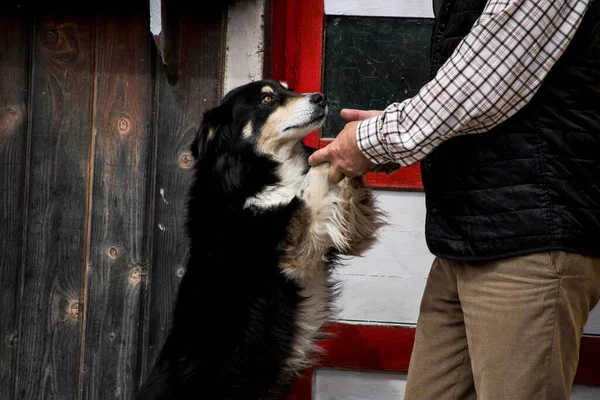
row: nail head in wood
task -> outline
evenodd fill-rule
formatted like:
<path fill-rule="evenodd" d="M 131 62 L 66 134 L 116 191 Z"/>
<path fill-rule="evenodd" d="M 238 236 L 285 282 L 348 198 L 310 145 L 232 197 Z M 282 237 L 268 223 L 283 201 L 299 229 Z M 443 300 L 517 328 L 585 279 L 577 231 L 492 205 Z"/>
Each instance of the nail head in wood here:
<path fill-rule="evenodd" d="M 123 135 L 129 133 L 131 129 L 131 123 L 129 119 L 125 117 L 120 117 L 117 123 L 118 128 L 118 132 Z"/>

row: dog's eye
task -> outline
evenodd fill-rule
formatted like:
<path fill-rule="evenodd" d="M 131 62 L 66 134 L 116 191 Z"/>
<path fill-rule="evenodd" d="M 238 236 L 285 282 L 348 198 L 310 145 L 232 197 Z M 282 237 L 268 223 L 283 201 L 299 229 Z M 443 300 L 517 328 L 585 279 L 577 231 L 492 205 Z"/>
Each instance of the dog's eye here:
<path fill-rule="evenodd" d="M 266 94 L 267 95 L 263 95 L 262 99 L 262 103 L 267 104 L 269 104 L 273 102 L 273 96 Z"/>

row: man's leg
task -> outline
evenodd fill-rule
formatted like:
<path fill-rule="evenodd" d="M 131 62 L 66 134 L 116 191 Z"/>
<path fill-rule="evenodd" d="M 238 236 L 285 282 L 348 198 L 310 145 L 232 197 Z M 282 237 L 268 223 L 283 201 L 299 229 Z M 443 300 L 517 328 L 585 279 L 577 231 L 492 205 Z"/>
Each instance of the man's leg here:
<path fill-rule="evenodd" d="M 474 389 L 463 316 L 457 290 L 456 266 L 453 262 L 435 258 L 430 272 L 422 299 L 416 332 L 416 338 L 410 362 L 404 400 L 421 400 L 476 399 Z"/>
<path fill-rule="evenodd" d="M 483 264 L 460 263 L 458 267 L 458 292 L 463 308 L 468 344 L 476 391 L 480 400 L 490 400 L 569 399 L 578 361 L 580 338 L 589 313 L 600 297 L 600 259 L 561 252 L 536 254 Z"/>

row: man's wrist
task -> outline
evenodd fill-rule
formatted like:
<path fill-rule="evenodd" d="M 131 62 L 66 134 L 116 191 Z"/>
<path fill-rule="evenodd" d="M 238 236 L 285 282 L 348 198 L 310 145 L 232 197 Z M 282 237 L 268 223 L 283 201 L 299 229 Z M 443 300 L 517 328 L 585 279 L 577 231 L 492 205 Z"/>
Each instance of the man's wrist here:
<path fill-rule="evenodd" d="M 357 145 L 362 154 L 370 161 L 375 164 L 381 164 L 389 162 L 393 162 L 393 158 L 389 156 L 384 138 L 379 135 L 379 127 L 381 126 L 383 114 L 382 115 L 369 118 L 359 122 L 356 129 L 356 139 Z"/>

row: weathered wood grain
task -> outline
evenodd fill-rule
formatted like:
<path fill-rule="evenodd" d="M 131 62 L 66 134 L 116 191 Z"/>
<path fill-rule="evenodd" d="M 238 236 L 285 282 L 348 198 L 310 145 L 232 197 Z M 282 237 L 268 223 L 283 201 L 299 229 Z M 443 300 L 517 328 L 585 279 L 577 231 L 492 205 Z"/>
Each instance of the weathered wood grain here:
<path fill-rule="evenodd" d="M 86 242 L 87 186 L 89 171 L 90 118 L 92 79 L 93 20 L 47 15 L 39 18 L 35 23 L 33 42 L 33 66 L 29 184 L 27 207 L 28 212 L 24 251 L 23 293 L 20 314 L 22 330 L 19 337 L 19 353 L 17 365 L 17 392 L 20 399 L 77 399 L 81 336 L 81 305 Z"/>
<path fill-rule="evenodd" d="M 29 18 L 22 15 L 6 14 L 0 16 L 0 242 L 0 399 L 12 399 L 15 380 L 15 364 L 18 346 L 17 336 L 18 332 L 18 322 L 17 315 L 19 304 L 20 285 L 19 276 L 21 269 L 24 219 L 25 213 L 23 204 L 26 192 L 27 135 L 30 39 L 30 29 Z"/>
<path fill-rule="evenodd" d="M 132 10 L 123 15 L 112 15 L 98 18 L 96 33 L 96 82 L 94 116 L 94 158 L 90 248 L 87 281 L 82 389 L 84 399 L 133 399 L 137 387 L 136 371 L 138 355 L 141 283 L 149 258 L 146 244 L 148 235 L 146 223 L 149 185 L 153 147 L 152 128 L 153 84 L 151 52 L 147 14 L 143 9 L 138 12 Z"/>
<path fill-rule="evenodd" d="M 216 105 L 221 98 L 222 67 L 223 63 L 225 16 L 226 8 L 201 8 L 197 10 L 179 10 L 177 30 L 179 67 L 179 77 L 176 85 L 170 86 L 160 63 L 157 68 L 158 79 L 157 126 L 157 151 L 153 253 L 149 281 L 145 337 L 143 349 L 146 353 L 145 369 L 141 374 L 142 379 L 153 365 L 157 355 L 167 336 L 178 285 L 183 274 L 188 255 L 188 243 L 184 228 L 186 213 L 188 188 L 190 183 L 192 162 L 189 147 L 199 127 L 203 111 Z"/>

